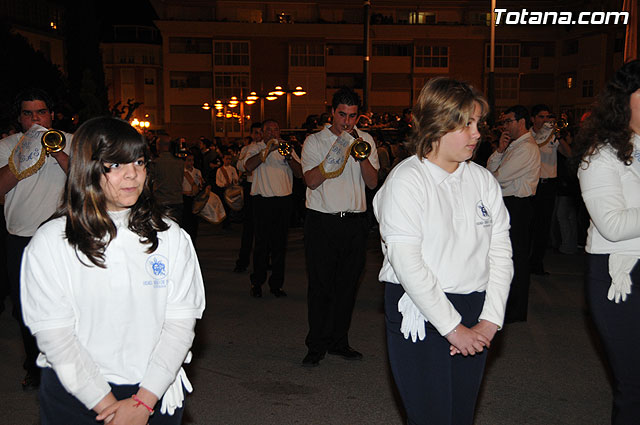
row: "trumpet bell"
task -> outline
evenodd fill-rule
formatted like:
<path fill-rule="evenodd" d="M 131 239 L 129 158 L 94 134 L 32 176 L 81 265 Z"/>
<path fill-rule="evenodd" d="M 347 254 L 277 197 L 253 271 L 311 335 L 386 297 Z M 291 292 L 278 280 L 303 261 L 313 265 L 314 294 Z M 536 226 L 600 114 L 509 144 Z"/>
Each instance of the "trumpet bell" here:
<path fill-rule="evenodd" d="M 42 135 L 41 142 L 45 150 L 46 154 L 54 153 L 59 152 L 63 150 L 66 144 L 66 139 L 63 133 L 57 130 L 49 130 Z"/>
<path fill-rule="evenodd" d="M 362 161 L 368 158 L 371 152 L 371 146 L 365 141 L 361 138 L 357 138 L 353 143 L 351 149 L 351 154 L 353 158 L 357 161 Z"/>
<path fill-rule="evenodd" d="M 291 155 L 292 147 L 289 143 L 285 142 L 283 142 L 279 144 L 278 148 L 278 152 L 284 157 L 288 159 Z"/>

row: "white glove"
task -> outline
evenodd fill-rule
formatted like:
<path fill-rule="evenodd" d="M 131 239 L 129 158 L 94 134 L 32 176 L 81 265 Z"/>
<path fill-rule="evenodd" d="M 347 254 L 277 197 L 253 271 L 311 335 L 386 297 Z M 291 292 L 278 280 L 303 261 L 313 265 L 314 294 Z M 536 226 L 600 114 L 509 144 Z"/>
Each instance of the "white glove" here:
<path fill-rule="evenodd" d="M 622 254 L 612 253 L 609 257 L 609 271 L 612 281 L 607 297 L 608 299 L 617 303 L 626 301 L 627 297 L 631 292 L 631 286 L 632 284 L 630 274 L 639 258 Z"/>
<path fill-rule="evenodd" d="M 162 414 L 166 414 L 173 415 L 176 409 L 183 406 L 184 395 L 183 386 L 186 391 L 190 393 L 193 391 L 193 387 L 187 377 L 183 368 L 181 367 L 174 382 L 169 386 L 162 399 L 161 409 L 160 410 Z M 190 363 L 193 354 L 189 351 L 184 362 L 186 364 Z"/>
<path fill-rule="evenodd" d="M 350 153 L 350 149 L 351 145 L 355 139 L 345 131 L 338 137 L 331 147 L 320 166 L 320 170 L 323 176 L 328 179 L 337 177 L 342 174 Z"/>
<path fill-rule="evenodd" d="M 400 329 L 406 340 L 411 336 L 412 341 L 415 343 L 418 339 L 422 341 L 426 336 L 426 323 L 427 321 L 409 297 L 407 293 L 405 293 L 398 302 L 398 310 L 402 315 L 403 317 Z"/>

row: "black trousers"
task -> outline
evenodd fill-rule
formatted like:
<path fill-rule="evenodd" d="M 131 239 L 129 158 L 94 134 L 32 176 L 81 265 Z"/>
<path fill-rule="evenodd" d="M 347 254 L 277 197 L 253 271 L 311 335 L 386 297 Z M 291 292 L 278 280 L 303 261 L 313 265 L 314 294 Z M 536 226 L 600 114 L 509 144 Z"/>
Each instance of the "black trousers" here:
<path fill-rule="evenodd" d="M 39 390 L 40 418 L 42 425 L 95 425 L 99 423 L 95 420 L 97 413 L 88 409 L 77 399 L 65 390 L 54 371 L 50 368 L 43 368 L 41 382 Z M 164 415 L 160 412 L 161 404 L 161 398 L 153 408 L 155 412 L 149 419 L 148 425 L 179 425 L 182 421 L 184 406 L 176 409 L 173 415 Z M 118 401 L 129 398 L 138 391 L 139 385 L 117 385 L 109 383 L 111 390 Z M 137 408 L 144 409 L 143 405 Z"/>
<path fill-rule="evenodd" d="M 505 317 L 505 322 L 527 321 L 529 289 L 530 283 L 530 265 L 529 261 L 530 241 L 530 227 L 532 212 L 532 206 L 531 197 L 521 198 L 511 196 L 503 198 L 506 207 L 510 216 L 510 236 L 513 254 L 514 274 L 507 303 Z"/>
<path fill-rule="evenodd" d="M 406 411 L 409 425 L 472 425 L 475 407 L 483 375 L 487 354 L 487 348 L 481 353 L 472 356 L 450 355 L 449 342 L 428 322 L 426 326 L 427 333 L 424 340 L 413 343 L 411 339 L 405 339 L 400 329 L 403 316 L 398 311 L 398 301 L 405 292 L 401 285 L 386 283 L 385 288 L 385 316 L 388 352 L 392 372 Z M 485 300 L 485 292 L 475 292 L 470 294 L 446 294 L 448 298 L 462 317 L 462 324 L 469 327 L 476 325 Z"/>
<path fill-rule="evenodd" d="M 305 253 L 308 279 L 308 313 L 309 331 L 305 341 L 310 352 L 324 353 L 328 350 L 345 348 L 349 345 L 348 336 L 359 279 L 365 263 L 366 245 L 368 230 L 366 214 L 362 213 L 345 217 L 340 217 L 311 210 L 307 210 L 304 228 Z"/>
<path fill-rule="evenodd" d="M 543 259 L 547 248 L 550 234 L 552 219 L 557 193 L 557 179 L 548 179 L 543 182 L 541 180 L 537 187 L 536 194 L 533 198 L 533 216 L 531 224 L 531 242 L 530 263 L 531 271 L 536 272 L 540 272 L 544 271 Z"/>
<path fill-rule="evenodd" d="M 607 299 L 607 295 L 611 282 L 608 266 L 609 255 L 600 255 L 588 254 L 587 259 L 587 269 L 585 275 L 587 297 L 592 316 L 599 334 L 602 340 L 613 375 L 613 396 L 612 425 L 640 424 L 640 359 L 636 350 L 640 345 L 640 267 L 637 262 L 631 273 L 632 283 L 631 293 L 624 302 L 616 303 Z"/>
<path fill-rule="evenodd" d="M 261 286 L 267 279 L 267 267 L 268 259 L 271 258 L 272 273 L 269 279 L 269 286 L 273 292 L 283 287 L 284 280 L 286 247 L 289 223 L 292 205 L 292 196 L 276 197 L 263 197 L 258 195 L 253 198 L 254 216 L 255 244 L 253 262 L 253 272 L 250 277 L 252 285 Z"/>
<path fill-rule="evenodd" d="M 244 205 L 242 210 L 243 218 L 242 225 L 241 245 L 236 265 L 239 267 L 248 267 L 250 262 L 250 255 L 252 250 L 254 237 L 253 199 L 253 196 L 250 195 L 251 189 L 251 182 L 243 182 L 244 198 Z"/>
<path fill-rule="evenodd" d="M 24 250 L 31 239 L 30 237 L 22 237 L 9 234 L 6 241 L 7 251 L 7 269 L 10 285 L 10 294 L 13 305 L 13 315 L 19 324 L 26 356 L 23 366 L 25 370 L 36 372 L 39 370 L 36 363 L 39 352 L 35 339 L 24 323 L 22 313 L 20 295 L 20 269 L 22 257 Z"/>

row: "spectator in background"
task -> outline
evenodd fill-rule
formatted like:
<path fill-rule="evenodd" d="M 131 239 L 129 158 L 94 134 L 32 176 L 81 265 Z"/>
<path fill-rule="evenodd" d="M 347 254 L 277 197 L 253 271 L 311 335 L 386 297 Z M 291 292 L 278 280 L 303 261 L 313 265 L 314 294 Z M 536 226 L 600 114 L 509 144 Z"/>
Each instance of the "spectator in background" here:
<path fill-rule="evenodd" d="M 160 135 L 156 143 L 158 156 L 152 164 L 153 181 L 154 183 L 153 189 L 155 198 L 158 203 L 167 209 L 168 215 L 174 218 L 175 222 L 182 223 L 183 207 L 182 188 L 184 172 L 184 162 L 180 159 L 176 158 L 171 152 L 171 143 L 169 135 Z"/>
<path fill-rule="evenodd" d="M 184 173 L 182 190 L 183 198 L 183 215 L 182 226 L 186 232 L 190 235 L 194 248 L 196 245 L 196 241 L 199 224 L 198 216 L 193 213 L 193 204 L 194 198 L 204 187 L 204 180 L 200 171 L 194 167 L 194 155 L 190 152 L 186 157 L 184 163 Z"/>

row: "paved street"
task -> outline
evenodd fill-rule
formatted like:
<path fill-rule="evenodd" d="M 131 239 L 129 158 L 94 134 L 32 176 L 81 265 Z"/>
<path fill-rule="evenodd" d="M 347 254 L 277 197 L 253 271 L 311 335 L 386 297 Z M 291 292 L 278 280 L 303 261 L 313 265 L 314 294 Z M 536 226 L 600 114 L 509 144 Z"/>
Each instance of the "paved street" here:
<path fill-rule="evenodd" d="M 301 361 L 306 352 L 304 341 L 306 333 L 306 284 L 302 230 L 296 227 L 290 231 L 285 288 L 289 297 L 276 299 L 266 291 L 262 299 L 249 298 L 249 275 L 232 273 L 239 245 L 240 225 L 234 223 L 228 231 L 203 223 L 198 243 L 198 251 L 204 275 L 208 302 L 204 317 L 198 324 L 193 363 L 187 370 L 196 391 L 187 398 L 186 424 L 403 424 L 402 412 L 388 368 L 384 335 L 383 288 L 377 279 L 381 258 L 377 234 L 371 233 L 366 271 L 359 292 L 350 335 L 351 345 L 364 354 L 364 361 L 350 362 L 330 355 L 316 368 L 301 368 Z M 532 278 L 529 322 L 506 325 L 494 342 L 477 410 L 476 425 L 516 424 L 544 425 L 557 424 L 603 425 L 609 423 L 611 390 L 598 346 L 592 335 L 593 329 L 585 309 L 581 272 L 582 256 L 569 256 L 549 253 L 546 267 L 552 275 Z M 22 349 L 17 325 L 6 311 L 0 317 L 0 398 L 2 402 L 1 424 L 37 424 L 37 394 L 22 392 Z"/>

